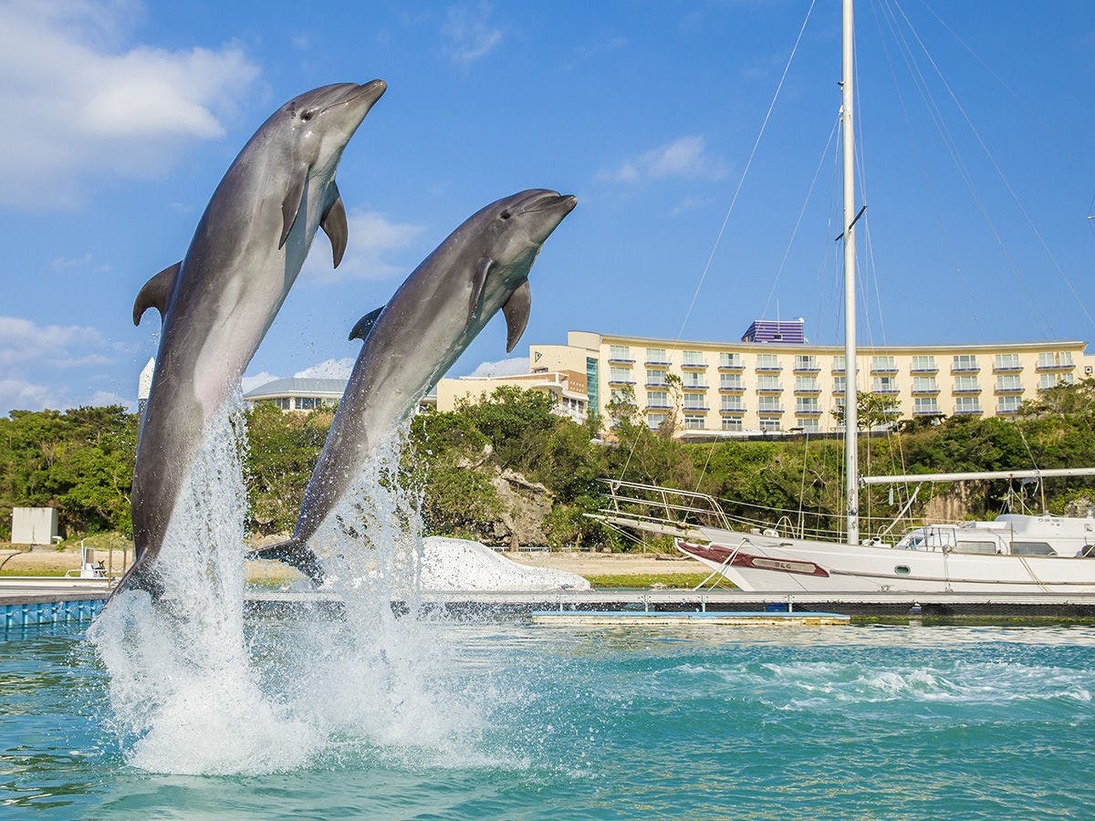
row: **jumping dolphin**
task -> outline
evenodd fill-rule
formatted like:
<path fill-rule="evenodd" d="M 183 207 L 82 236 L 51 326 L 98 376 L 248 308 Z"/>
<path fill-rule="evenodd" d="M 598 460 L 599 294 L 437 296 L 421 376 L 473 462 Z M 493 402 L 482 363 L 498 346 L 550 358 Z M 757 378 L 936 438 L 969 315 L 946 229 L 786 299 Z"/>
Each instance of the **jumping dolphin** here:
<path fill-rule="evenodd" d="M 158 596 L 163 588 L 153 569 L 181 489 L 202 442 L 205 426 L 235 388 L 298 275 L 319 226 L 332 242 L 334 265 L 339 265 L 347 243 L 347 218 L 334 178 L 344 147 L 387 85 L 376 79 L 364 85 L 346 83 L 323 86 L 291 99 L 265 122 L 242 149 L 213 194 L 183 260 L 154 276 L 140 291 L 132 311 L 135 325 L 150 306 L 160 310 L 162 329 L 151 390 L 139 438 L 132 489 L 132 513 L 137 560 L 116 589 L 142 588 Z"/>
<path fill-rule="evenodd" d="M 528 274 L 544 242 L 577 203 L 576 197 L 538 189 L 523 191 L 486 206 L 462 224 L 414 270 L 386 305 L 362 317 L 349 335 L 364 342 L 303 499 L 294 534 L 289 541 L 253 552 L 251 558 L 279 559 L 300 569 L 316 583 L 322 583 L 323 571 L 308 543 L 348 490 L 375 447 L 411 413 L 423 395 L 447 371 L 499 309 L 507 321 L 507 351 L 512 351 L 527 325 L 531 301 Z"/>

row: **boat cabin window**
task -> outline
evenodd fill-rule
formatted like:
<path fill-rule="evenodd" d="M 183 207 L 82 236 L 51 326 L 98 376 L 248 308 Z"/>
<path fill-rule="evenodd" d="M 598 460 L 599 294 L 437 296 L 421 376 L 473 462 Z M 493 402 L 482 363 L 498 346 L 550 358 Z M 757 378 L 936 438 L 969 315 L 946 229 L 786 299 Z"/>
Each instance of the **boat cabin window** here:
<path fill-rule="evenodd" d="M 955 548 L 955 552 L 960 553 L 972 554 L 993 555 L 997 553 L 997 545 L 995 541 L 971 540 L 958 540 Z"/>
<path fill-rule="evenodd" d="M 1011 551 L 1014 555 L 1037 556 L 1054 556 L 1056 554 L 1049 544 L 1044 542 L 1027 542 L 1015 541 L 1011 543 Z"/>

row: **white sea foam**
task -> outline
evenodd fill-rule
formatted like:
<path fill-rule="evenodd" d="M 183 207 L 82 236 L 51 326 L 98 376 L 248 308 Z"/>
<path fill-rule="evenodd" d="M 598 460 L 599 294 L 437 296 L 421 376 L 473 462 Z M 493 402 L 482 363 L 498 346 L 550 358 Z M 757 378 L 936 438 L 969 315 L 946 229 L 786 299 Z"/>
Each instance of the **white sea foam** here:
<path fill-rule="evenodd" d="M 260 622 L 247 632 L 244 620 L 244 527 L 246 499 L 242 477 L 243 405 L 238 394 L 234 403 L 211 424 L 201 455 L 188 478 L 157 563 L 168 594 L 156 604 L 143 591 L 120 594 L 97 620 L 89 633 L 109 673 L 114 722 L 131 764 L 142 769 L 168 773 L 251 774 L 299 768 L 322 756 L 344 752 L 435 758 L 445 760 L 476 758 L 470 742 L 484 722 L 483 694 L 457 684 L 442 635 L 427 619 L 418 618 L 418 575 L 422 566 L 422 529 L 416 502 L 395 482 L 400 440 L 387 444 L 315 541 L 330 573 L 326 587 L 344 598 L 344 614 Z M 392 601 L 403 602 L 403 613 L 393 613 Z"/>

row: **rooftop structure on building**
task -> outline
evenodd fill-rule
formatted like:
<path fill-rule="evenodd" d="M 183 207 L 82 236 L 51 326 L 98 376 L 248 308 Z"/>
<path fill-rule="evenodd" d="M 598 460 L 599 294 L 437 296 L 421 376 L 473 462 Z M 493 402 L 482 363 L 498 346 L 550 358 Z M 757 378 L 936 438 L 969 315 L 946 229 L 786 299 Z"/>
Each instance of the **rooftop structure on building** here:
<path fill-rule="evenodd" d="M 804 332 L 805 318 L 799 318 L 791 321 L 775 320 L 754 320 L 741 338 L 741 342 L 758 343 L 803 344 L 807 342 Z"/>

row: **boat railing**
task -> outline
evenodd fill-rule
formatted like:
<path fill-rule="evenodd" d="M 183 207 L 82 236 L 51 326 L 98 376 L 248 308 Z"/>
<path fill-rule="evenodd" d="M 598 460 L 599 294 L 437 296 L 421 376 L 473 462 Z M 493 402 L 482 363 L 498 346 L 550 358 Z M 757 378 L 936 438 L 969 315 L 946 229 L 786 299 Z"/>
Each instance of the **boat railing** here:
<path fill-rule="evenodd" d="M 647 484 L 611 479 L 601 479 L 608 489 L 605 507 L 600 509 L 593 517 L 611 524 L 623 524 L 666 535 L 687 535 L 694 526 L 718 527 L 729 531 L 732 527 L 731 522 L 717 500 L 708 494 Z"/>

